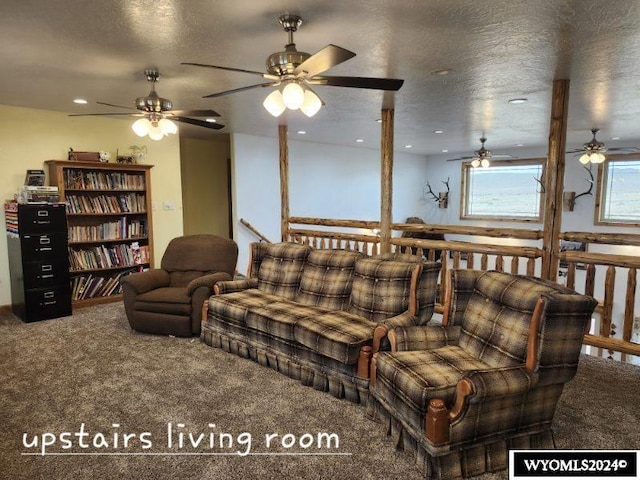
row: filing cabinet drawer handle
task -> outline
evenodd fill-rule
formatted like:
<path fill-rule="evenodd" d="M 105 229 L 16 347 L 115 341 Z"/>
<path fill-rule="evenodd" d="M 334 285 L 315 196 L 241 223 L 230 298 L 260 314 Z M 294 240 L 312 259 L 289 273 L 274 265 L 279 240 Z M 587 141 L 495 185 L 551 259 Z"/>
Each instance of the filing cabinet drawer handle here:
<path fill-rule="evenodd" d="M 47 217 L 49 216 L 49 212 L 46 210 L 38 210 L 37 212 L 37 216 L 42 217 Z"/>
<path fill-rule="evenodd" d="M 55 301 L 43 302 L 43 305 L 54 305 L 58 302 L 54 300 Z"/>
<path fill-rule="evenodd" d="M 53 278 L 54 276 L 54 274 L 48 274 L 46 275 L 42 275 L 38 278 L 44 279 Z"/>
<path fill-rule="evenodd" d="M 44 298 L 48 299 L 53 298 L 55 297 L 55 293 L 52 291 L 50 292 L 45 292 L 44 294 Z"/>
<path fill-rule="evenodd" d="M 41 266 L 41 270 L 44 272 L 51 272 L 53 268 L 52 265 L 48 264 L 47 265 L 43 265 Z"/>
<path fill-rule="evenodd" d="M 39 243 L 42 245 L 48 245 L 51 243 L 51 239 L 49 237 L 43 236 L 41 238 L 40 236 Z"/>

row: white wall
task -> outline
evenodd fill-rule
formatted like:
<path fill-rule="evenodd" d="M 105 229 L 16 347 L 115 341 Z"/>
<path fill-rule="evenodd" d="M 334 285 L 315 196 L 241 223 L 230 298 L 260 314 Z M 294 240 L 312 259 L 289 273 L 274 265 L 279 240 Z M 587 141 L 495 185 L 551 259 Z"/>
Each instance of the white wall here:
<path fill-rule="evenodd" d="M 289 140 L 289 183 L 290 215 L 340 219 L 380 220 L 380 151 L 354 147 L 342 147 L 295 140 Z M 248 244 L 258 239 L 238 222 L 243 218 L 272 241 L 280 241 L 280 213 L 279 152 L 277 139 L 236 134 L 232 138 L 232 166 L 235 239 L 239 246 L 238 270 L 245 273 L 248 265 Z M 424 216 L 424 206 L 421 201 L 426 157 L 403 153 L 394 153 L 394 182 L 393 216 L 394 220 L 402 221 L 409 216 Z"/>

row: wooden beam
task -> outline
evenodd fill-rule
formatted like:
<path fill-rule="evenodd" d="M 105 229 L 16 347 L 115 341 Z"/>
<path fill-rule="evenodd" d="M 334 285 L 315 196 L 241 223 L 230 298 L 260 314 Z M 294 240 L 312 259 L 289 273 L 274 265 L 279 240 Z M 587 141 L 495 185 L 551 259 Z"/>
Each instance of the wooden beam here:
<path fill-rule="evenodd" d="M 393 162 L 394 122 L 394 109 L 383 109 L 381 117 L 382 118 L 381 131 L 381 207 L 380 236 L 381 240 L 380 247 L 380 253 L 389 253 L 391 248 L 390 242 L 391 236 L 392 214 L 392 197 L 393 193 L 392 186 Z"/>
<path fill-rule="evenodd" d="M 562 207 L 565 163 L 566 138 L 569 92 L 569 80 L 555 80 L 553 84 L 552 105 L 549 136 L 549 147 L 548 158 L 544 178 L 545 193 L 544 206 L 544 231 L 543 238 L 544 252 L 542 262 L 541 278 L 556 281 L 559 264 L 559 240 L 562 217 Z"/>
<path fill-rule="evenodd" d="M 279 125 L 278 129 L 279 135 L 279 157 L 280 179 L 281 207 L 281 240 L 285 242 L 288 236 L 289 222 L 289 200 L 288 181 L 289 177 L 288 172 L 288 129 L 287 125 Z"/>

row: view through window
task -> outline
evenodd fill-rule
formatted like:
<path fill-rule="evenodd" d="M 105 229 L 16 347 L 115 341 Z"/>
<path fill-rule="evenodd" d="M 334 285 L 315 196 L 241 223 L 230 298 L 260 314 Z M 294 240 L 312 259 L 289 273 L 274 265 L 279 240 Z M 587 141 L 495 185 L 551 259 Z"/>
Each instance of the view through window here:
<path fill-rule="evenodd" d="M 541 183 L 543 172 L 543 159 L 536 160 L 519 160 L 504 162 L 493 161 L 489 168 L 474 168 L 469 164 L 463 164 L 463 175 L 464 207 L 462 211 L 462 218 L 487 218 L 499 220 L 532 221 L 541 221 Z"/>
<path fill-rule="evenodd" d="M 598 217 L 601 223 L 640 224 L 640 159 L 631 159 L 623 160 L 611 159 L 604 164 L 599 176 L 599 191 L 601 195 L 600 209 Z"/>

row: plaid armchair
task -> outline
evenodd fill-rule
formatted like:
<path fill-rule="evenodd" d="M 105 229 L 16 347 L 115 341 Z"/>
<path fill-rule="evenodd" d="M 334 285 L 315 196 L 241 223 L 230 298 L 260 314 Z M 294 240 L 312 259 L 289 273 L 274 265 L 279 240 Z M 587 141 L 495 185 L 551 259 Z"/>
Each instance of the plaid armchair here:
<path fill-rule="evenodd" d="M 597 301 L 554 283 L 534 278 L 503 273 L 466 270 L 451 270 L 448 279 L 443 325 L 399 327 L 388 333 L 392 351 L 375 354 L 372 366 L 369 414 L 388 421 L 390 433 L 397 435 L 398 447 L 414 451 L 418 465 L 429 478 L 464 478 L 507 468 L 508 448 L 553 448 L 551 425 L 558 400 L 566 382 L 575 376 L 584 334 Z"/>

